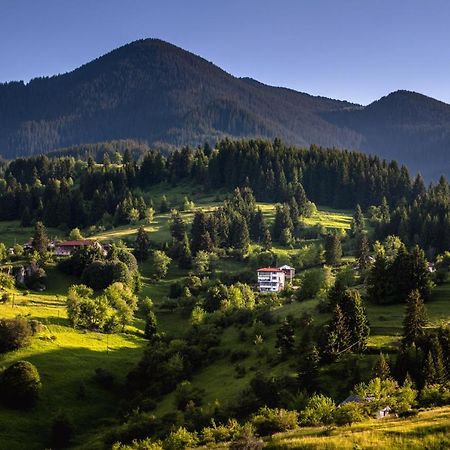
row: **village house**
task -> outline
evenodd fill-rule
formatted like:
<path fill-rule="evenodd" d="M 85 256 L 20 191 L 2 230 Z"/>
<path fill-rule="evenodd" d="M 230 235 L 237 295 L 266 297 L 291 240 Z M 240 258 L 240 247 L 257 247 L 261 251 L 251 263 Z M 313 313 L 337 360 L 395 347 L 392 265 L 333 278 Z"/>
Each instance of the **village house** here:
<path fill-rule="evenodd" d="M 287 282 L 292 283 L 293 279 L 295 275 L 295 268 L 292 267 L 288 265 L 284 265 L 279 268 L 279 269 L 283 271 L 285 273 L 285 277 Z"/>
<path fill-rule="evenodd" d="M 54 247 L 54 252 L 56 256 L 70 256 L 78 249 L 92 246 L 102 250 L 103 252 L 105 251 L 102 245 L 98 241 L 90 240 L 84 239 L 86 240 L 72 240 L 60 242 L 56 243 Z"/>
<path fill-rule="evenodd" d="M 286 278 L 285 272 L 279 268 L 272 268 L 261 268 L 257 270 L 258 288 L 260 292 L 279 292 L 283 290 L 285 286 Z"/>
<path fill-rule="evenodd" d="M 357 403 L 362 404 L 369 403 L 374 400 L 373 399 L 372 397 L 368 397 L 364 398 L 358 395 L 350 395 L 343 401 L 338 405 L 339 407 L 348 403 Z M 390 414 L 392 410 L 390 406 L 386 406 L 376 411 L 375 416 L 375 418 L 380 419 L 384 418 L 390 415 Z"/>

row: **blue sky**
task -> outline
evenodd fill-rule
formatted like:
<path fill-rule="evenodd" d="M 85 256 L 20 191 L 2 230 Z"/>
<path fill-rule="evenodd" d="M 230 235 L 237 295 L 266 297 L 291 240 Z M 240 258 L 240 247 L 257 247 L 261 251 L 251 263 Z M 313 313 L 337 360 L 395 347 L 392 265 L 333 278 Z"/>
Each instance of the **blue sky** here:
<path fill-rule="evenodd" d="M 344 99 L 366 104 L 396 89 L 414 90 L 450 103 L 450 2 L 442 0 L 166 0 L 0 0 L 0 82 L 66 72 L 123 44 L 139 38 L 158 37 L 198 54 L 237 76 L 249 76 L 269 84 L 288 87 L 312 94 Z"/>

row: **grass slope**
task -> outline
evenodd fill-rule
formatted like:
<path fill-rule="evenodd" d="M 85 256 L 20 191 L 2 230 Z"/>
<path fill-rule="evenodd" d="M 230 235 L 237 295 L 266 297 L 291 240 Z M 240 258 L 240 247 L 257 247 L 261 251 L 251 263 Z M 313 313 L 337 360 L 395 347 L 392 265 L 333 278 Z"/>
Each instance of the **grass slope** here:
<path fill-rule="evenodd" d="M 278 449 L 339 450 L 361 449 L 370 450 L 407 450 L 440 449 L 450 448 L 450 407 L 444 407 L 421 412 L 415 417 L 408 419 L 387 418 L 382 420 L 375 419 L 350 426 L 336 428 L 316 427 L 301 428 L 297 431 L 275 435 L 271 441 L 271 448 Z"/>

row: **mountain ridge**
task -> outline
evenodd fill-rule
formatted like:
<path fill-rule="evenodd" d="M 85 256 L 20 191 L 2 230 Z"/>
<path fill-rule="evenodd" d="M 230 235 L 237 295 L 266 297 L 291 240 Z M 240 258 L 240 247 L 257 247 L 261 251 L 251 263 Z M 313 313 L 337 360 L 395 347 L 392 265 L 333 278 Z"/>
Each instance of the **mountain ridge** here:
<path fill-rule="evenodd" d="M 447 156 L 450 145 L 450 105 L 422 94 L 403 90 L 395 91 L 366 106 L 320 96 L 314 96 L 285 87 L 271 86 L 248 77 L 238 78 L 199 56 L 159 39 L 142 39 L 117 48 L 65 74 L 32 79 L 28 83 L 12 82 L 0 84 L 0 155 L 8 158 L 45 152 L 73 145 L 121 139 L 136 139 L 157 147 L 194 145 L 227 137 L 238 138 L 281 138 L 290 144 L 302 146 L 316 145 L 359 150 L 404 163 L 413 171 L 421 171 L 427 178 L 437 176 L 438 172 L 450 175 L 450 166 Z M 435 159 L 430 162 L 430 151 Z"/>

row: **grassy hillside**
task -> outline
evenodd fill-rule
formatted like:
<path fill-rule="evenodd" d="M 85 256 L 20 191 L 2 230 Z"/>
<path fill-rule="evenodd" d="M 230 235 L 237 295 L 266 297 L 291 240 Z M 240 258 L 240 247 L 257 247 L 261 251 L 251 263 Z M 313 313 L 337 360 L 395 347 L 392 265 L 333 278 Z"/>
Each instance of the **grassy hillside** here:
<path fill-rule="evenodd" d="M 65 296 L 70 285 L 78 281 L 62 274 L 53 265 L 47 269 L 48 277 L 48 290 L 41 293 L 28 293 L 18 290 L 14 291 L 14 303 L 0 305 L 0 317 L 9 318 L 19 315 L 37 319 L 44 324 L 44 331 L 34 338 L 30 347 L 0 357 L 0 366 L 7 366 L 18 359 L 26 359 L 36 365 L 41 375 L 43 386 L 42 398 L 35 409 L 24 413 L 0 408 L 0 448 L 11 450 L 22 449 L 25 441 L 28 449 L 41 449 L 48 445 L 52 416 L 62 407 L 73 417 L 77 430 L 76 446 L 80 448 L 100 448 L 99 437 L 103 430 L 115 423 L 122 393 L 121 386 L 125 376 L 141 356 L 145 343 L 142 333 L 144 322 L 139 316 L 123 333 L 109 335 L 74 330 L 68 324 L 65 307 Z M 204 405 L 218 401 L 225 405 L 236 400 L 257 371 L 276 376 L 295 374 L 296 366 L 287 362 L 278 362 L 274 356 L 277 324 L 265 326 L 259 323 L 245 327 L 233 325 L 224 330 L 220 345 L 221 355 L 213 364 L 198 371 L 192 379 L 192 385 L 204 390 Z M 303 429 L 295 433 L 276 436 L 273 443 L 291 448 L 354 448 L 362 442 L 382 443 L 386 449 L 400 441 L 406 432 L 400 421 L 388 421 L 367 423 L 337 430 Z M 389 352 L 398 346 L 404 311 L 402 305 L 382 306 L 367 305 L 372 332 L 369 342 L 370 354 L 343 358 L 337 365 L 353 368 L 356 363 L 363 374 L 370 371 L 375 355 L 382 349 Z M 181 337 L 189 325 L 190 309 L 181 307 L 171 310 L 165 308 L 171 284 L 184 278 L 188 272 L 179 269 L 173 263 L 166 278 L 157 282 L 152 281 L 152 264 L 148 261 L 140 266 L 143 282 L 140 298 L 148 296 L 154 301 L 159 327 L 170 336 Z M 157 202 L 164 193 L 174 205 L 186 195 L 194 199 L 197 208 L 211 210 L 219 205 L 216 197 L 206 197 L 186 186 L 170 190 L 160 188 L 148 194 Z M 320 325 L 329 319 L 327 314 L 318 314 L 316 307 L 319 300 L 307 300 L 300 302 L 287 303 L 273 310 L 274 317 L 281 319 L 289 315 L 298 318 L 306 312 L 312 315 L 315 325 Z M 429 327 L 450 321 L 450 311 L 447 306 L 450 284 L 437 287 L 428 305 Z M 328 228 L 347 230 L 350 226 L 351 216 L 349 212 L 318 208 L 318 212 L 306 221 L 308 226 L 318 225 Z M 336 379 L 332 370 L 322 370 L 320 381 L 322 390 L 338 401 L 348 394 L 348 379 Z M 21 228 L 17 222 L 0 223 L 1 239 L 9 245 L 27 240 L 32 234 L 32 228 Z M 146 227 L 153 242 L 162 243 L 170 237 L 168 225 L 169 214 L 156 214 L 153 222 Z M 123 239 L 133 241 L 137 225 L 103 231 L 92 236 L 103 241 Z M 100 367 L 110 370 L 117 377 L 116 387 L 111 390 L 101 389 L 93 380 L 94 370 Z M 435 426 L 430 413 L 424 413 L 408 422 L 411 440 L 420 438 L 421 428 Z M 219 259 L 217 273 L 236 274 L 246 270 L 253 270 L 247 263 L 229 259 Z M 174 407 L 174 394 L 169 394 L 159 402 L 154 412 L 158 415 L 172 411 Z M 287 261 L 302 249 L 274 246 L 280 261 Z M 436 433 L 449 423 L 450 409 L 443 408 L 437 417 Z M 260 204 L 269 222 L 273 220 L 275 204 Z M 244 351 L 249 355 L 241 361 L 231 362 L 232 352 Z M 193 211 L 181 213 L 188 224 L 192 221 Z M 61 230 L 49 230 L 50 235 L 65 235 Z M 316 240 L 312 239 L 304 245 L 317 245 Z M 263 341 L 255 344 L 255 338 L 259 334 Z M 28 437 L 34 435 L 32 443 Z"/>
<path fill-rule="evenodd" d="M 377 450 L 406 450 L 440 449 L 449 448 L 450 444 L 449 434 L 450 430 L 450 407 L 444 407 L 421 412 L 415 417 L 407 419 L 389 418 L 378 420 L 374 419 L 350 426 L 335 428 L 320 427 L 302 428 L 297 431 L 275 435 L 270 444 L 270 449 L 346 450 L 354 449 Z"/>

